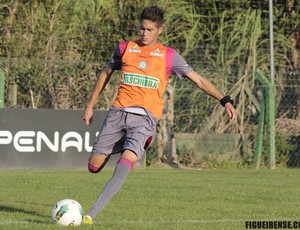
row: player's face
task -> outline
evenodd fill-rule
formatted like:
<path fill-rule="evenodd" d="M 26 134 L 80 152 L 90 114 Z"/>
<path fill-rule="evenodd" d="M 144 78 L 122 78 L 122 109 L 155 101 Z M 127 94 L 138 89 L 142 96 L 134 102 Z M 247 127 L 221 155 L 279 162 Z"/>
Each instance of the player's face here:
<path fill-rule="evenodd" d="M 142 20 L 140 26 L 140 31 L 141 41 L 142 45 L 147 46 L 155 45 L 157 42 L 158 36 L 162 31 L 162 27 L 157 27 L 156 23 L 149 20 Z"/>

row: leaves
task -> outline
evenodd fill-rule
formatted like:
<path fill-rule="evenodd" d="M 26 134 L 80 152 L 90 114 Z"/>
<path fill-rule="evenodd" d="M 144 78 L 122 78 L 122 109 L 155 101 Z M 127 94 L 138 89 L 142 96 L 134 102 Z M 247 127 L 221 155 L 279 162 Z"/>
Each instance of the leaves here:
<path fill-rule="evenodd" d="M 231 1 L 207 0 L 151 1 L 132 0 L 128 1 L 118 0 L 89 0 L 85 1 L 73 0 L 53 0 L 13 1 L 3 0 L 0 4 L 0 51 L 1 55 L 0 67 L 6 73 L 6 86 L 16 83 L 18 87 L 18 107 L 55 108 L 84 108 L 95 80 L 96 74 L 107 62 L 117 42 L 138 37 L 139 14 L 144 7 L 154 3 L 165 9 L 165 20 L 164 31 L 161 35 L 160 41 L 175 48 L 183 55 L 191 66 L 201 74 L 207 77 L 225 94 L 230 93 L 234 94 L 240 114 L 246 121 L 240 123 L 247 125 L 252 113 L 248 108 L 257 106 L 256 91 L 257 84 L 253 73 L 256 68 L 261 68 L 268 76 L 269 62 L 269 25 L 267 4 L 249 0 Z M 274 18 L 275 64 L 278 69 L 275 82 L 283 89 L 285 80 L 284 72 L 289 68 L 299 68 L 299 4 L 288 2 L 287 5 L 274 4 Z M 219 108 L 214 100 L 206 97 L 188 82 L 175 80 L 172 82 L 176 86 L 175 103 L 175 130 L 198 132 L 212 115 L 217 114 Z M 117 89 L 119 74 L 116 73 L 100 101 L 96 104 L 98 108 L 109 108 Z M 219 132 L 224 132 L 228 119 L 217 117 L 211 128 L 219 128 Z M 7 96 L 11 87 L 6 87 Z M 11 106 L 7 97 L 6 106 Z"/>

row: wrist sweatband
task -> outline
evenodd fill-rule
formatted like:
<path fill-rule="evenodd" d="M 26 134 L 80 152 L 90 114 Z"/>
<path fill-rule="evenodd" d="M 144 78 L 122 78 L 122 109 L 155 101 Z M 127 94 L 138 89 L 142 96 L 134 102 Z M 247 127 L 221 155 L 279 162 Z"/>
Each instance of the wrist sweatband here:
<path fill-rule="evenodd" d="M 229 102 L 232 104 L 233 104 L 233 101 L 229 95 L 225 96 L 220 100 L 221 105 L 224 107 L 225 107 L 225 104 Z"/>

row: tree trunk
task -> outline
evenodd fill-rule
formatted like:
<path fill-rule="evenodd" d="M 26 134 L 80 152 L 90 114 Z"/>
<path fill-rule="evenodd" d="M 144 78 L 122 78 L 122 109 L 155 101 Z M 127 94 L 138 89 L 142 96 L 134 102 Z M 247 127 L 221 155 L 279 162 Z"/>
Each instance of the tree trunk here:
<path fill-rule="evenodd" d="M 157 138 L 158 154 L 158 158 L 159 162 L 170 164 L 177 164 L 177 159 L 175 139 L 173 131 L 174 113 L 174 87 L 170 84 L 168 84 L 166 90 L 165 94 L 163 95 L 164 107 L 163 114 L 159 123 L 157 127 Z"/>

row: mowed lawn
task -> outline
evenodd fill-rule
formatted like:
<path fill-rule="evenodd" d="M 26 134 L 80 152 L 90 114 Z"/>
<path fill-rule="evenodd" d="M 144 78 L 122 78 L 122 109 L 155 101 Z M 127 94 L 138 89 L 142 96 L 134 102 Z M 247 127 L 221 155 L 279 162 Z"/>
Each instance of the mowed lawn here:
<path fill-rule="evenodd" d="M 127 179 L 122 189 L 96 218 L 93 226 L 79 226 L 74 229 L 224 229 L 245 229 L 245 221 L 300 221 L 300 170 L 293 169 L 259 170 L 196 170 L 174 169 L 134 169 Z M 86 214 L 101 191 L 105 183 L 113 173 L 113 169 L 106 169 L 99 174 L 91 174 L 84 170 L 32 170 L 14 171 L 10 170 L 0 171 L 0 229 L 66 229 L 51 222 L 51 215 L 52 208 L 57 201 L 66 198 L 76 199 L 81 204 Z"/>

